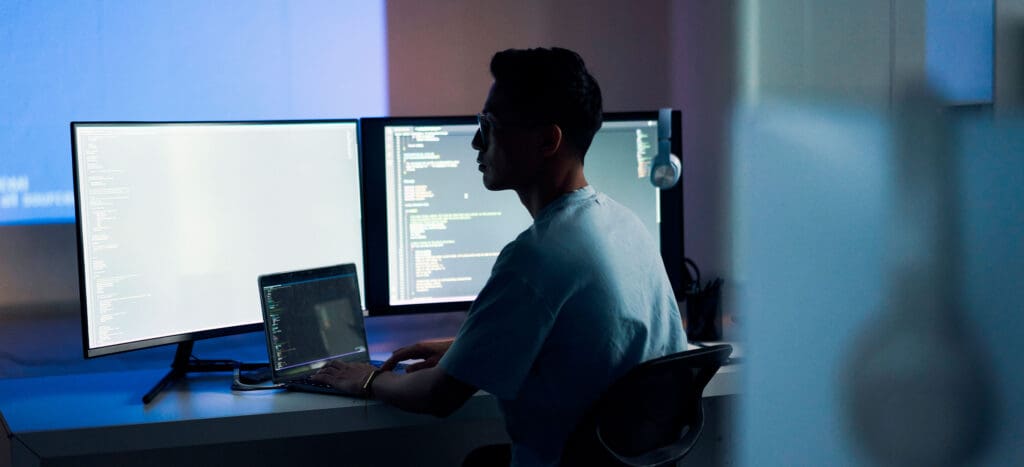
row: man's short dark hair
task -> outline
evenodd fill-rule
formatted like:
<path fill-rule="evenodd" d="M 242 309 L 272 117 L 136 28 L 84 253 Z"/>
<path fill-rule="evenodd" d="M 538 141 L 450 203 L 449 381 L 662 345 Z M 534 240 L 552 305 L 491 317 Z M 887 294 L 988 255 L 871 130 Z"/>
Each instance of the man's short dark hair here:
<path fill-rule="evenodd" d="M 510 49 L 496 53 L 490 62 L 490 70 L 495 82 L 495 87 L 507 97 L 510 108 L 504 109 L 527 123 L 542 124 L 557 124 L 562 129 L 564 137 L 580 150 L 580 158 L 585 154 L 602 123 L 602 99 L 599 85 L 586 68 L 583 59 L 571 50 L 556 48 Z"/>

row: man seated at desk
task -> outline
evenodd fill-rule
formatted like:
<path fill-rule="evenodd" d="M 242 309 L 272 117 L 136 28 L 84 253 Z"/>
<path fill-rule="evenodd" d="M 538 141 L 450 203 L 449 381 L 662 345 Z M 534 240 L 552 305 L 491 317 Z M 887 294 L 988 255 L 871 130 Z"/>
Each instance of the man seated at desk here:
<path fill-rule="evenodd" d="M 584 156 L 603 120 L 600 88 L 577 53 L 560 48 L 499 51 L 491 60 L 490 69 L 494 79 L 479 119 L 479 128 L 472 142 L 486 189 L 494 191 L 513 189 L 533 218 L 533 224 L 502 250 L 486 283 L 454 340 L 422 342 L 396 350 L 381 371 L 369 365 L 333 362 L 313 377 L 356 395 L 372 397 L 406 410 L 446 416 L 461 406 L 480 388 L 499 398 L 512 444 L 511 451 L 497 449 L 501 463 L 516 465 L 557 465 L 567 439 L 587 409 L 610 384 L 640 362 L 684 350 L 686 345 L 677 304 L 655 241 L 633 213 L 589 185 L 584 175 Z M 423 358 L 403 374 L 389 372 L 398 361 Z"/>

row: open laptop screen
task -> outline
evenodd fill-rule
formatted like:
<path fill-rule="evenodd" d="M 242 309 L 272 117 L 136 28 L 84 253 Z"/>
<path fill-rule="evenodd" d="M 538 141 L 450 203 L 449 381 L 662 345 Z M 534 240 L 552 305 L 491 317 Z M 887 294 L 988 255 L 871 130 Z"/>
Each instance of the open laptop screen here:
<path fill-rule="evenodd" d="M 366 336 L 360 302 L 359 288 L 354 264 L 346 264 L 330 267 L 260 276 L 261 298 L 270 360 L 275 381 L 300 376 L 321 366 L 328 360 L 339 360 L 369 362 Z"/>

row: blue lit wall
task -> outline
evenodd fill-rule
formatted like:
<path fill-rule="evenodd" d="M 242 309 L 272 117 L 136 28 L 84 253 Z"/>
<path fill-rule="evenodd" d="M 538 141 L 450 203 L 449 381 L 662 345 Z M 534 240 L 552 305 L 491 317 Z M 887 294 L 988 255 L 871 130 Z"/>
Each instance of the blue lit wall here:
<path fill-rule="evenodd" d="M 929 79 L 943 97 L 954 104 L 992 103 L 993 98 L 994 48 L 994 0 L 926 0 L 926 66 Z"/>
<path fill-rule="evenodd" d="M 57 1 L 0 0 L 0 225 L 74 221 L 69 121 L 81 120 L 165 120 L 339 118 L 387 114 L 387 90 L 386 19 L 384 1 L 331 0 L 228 0 L 124 1 L 78 0 Z"/>

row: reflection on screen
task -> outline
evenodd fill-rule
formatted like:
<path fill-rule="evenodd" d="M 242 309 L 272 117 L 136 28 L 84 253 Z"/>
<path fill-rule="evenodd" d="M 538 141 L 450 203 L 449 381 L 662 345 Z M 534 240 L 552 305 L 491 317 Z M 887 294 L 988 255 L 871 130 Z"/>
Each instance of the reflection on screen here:
<path fill-rule="evenodd" d="M 473 300 L 486 281 L 496 258 L 503 247 L 532 223 L 529 214 L 513 191 L 491 192 L 483 187 L 476 163 L 477 152 L 470 145 L 477 128 L 475 124 L 391 125 L 384 127 L 387 206 L 389 301 L 390 305 L 402 305 Z M 656 152 L 657 120 L 607 121 L 596 136 L 585 160 L 585 173 L 592 186 L 633 210 L 645 224 L 655 239 L 659 238 L 659 192 L 647 181 L 650 164 Z"/>
<path fill-rule="evenodd" d="M 273 354 L 272 361 L 276 370 L 283 370 L 330 359 L 349 357 L 367 352 L 365 332 L 357 285 L 352 274 L 268 286 L 263 289 L 264 299 L 267 309 L 266 330 Z"/>

